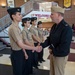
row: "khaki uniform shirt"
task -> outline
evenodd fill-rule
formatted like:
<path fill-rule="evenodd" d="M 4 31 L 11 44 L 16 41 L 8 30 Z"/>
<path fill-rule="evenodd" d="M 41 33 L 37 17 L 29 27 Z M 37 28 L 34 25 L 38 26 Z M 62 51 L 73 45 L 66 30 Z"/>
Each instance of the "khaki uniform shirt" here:
<path fill-rule="evenodd" d="M 31 26 L 30 31 L 32 34 L 32 35 L 36 35 L 34 36 L 39 37 L 38 33 L 38 29 L 34 26 Z M 36 43 L 38 42 L 34 40 L 34 43 Z"/>
<path fill-rule="evenodd" d="M 38 28 L 38 34 L 41 41 L 42 43 L 44 41 L 44 37 L 43 30 Z"/>
<path fill-rule="evenodd" d="M 27 29 L 28 30 L 23 29 L 22 34 L 23 39 L 24 41 L 27 40 L 33 45 L 34 45 L 34 42 L 32 38 L 32 33 Z"/>
<path fill-rule="evenodd" d="M 10 43 L 13 50 L 18 51 L 16 50 L 20 50 L 22 49 L 18 46 L 17 41 L 22 40 L 22 36 L 21 31 L 17 24 L 16 25 L 13 21 L 10 27 L 9 28 L 9 32 L 8 30 L 10 41 Z"/>

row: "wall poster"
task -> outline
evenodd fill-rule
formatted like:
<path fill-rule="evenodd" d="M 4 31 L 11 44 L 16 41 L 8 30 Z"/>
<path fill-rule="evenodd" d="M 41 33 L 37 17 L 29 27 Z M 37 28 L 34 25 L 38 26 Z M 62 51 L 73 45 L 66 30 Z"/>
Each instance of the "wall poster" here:
<path fill-rule="evenodd" d="M 71 9 L 72 1 L 73 0 L 64 0 L 64 8 L 66 8 L 66 10 L 70 10 Z"/>
<path fill-rule="evenodd" d="M 15 7 L 14 0 L 7 0 L 7 6 L 8 8 L 12 8 Z"/>

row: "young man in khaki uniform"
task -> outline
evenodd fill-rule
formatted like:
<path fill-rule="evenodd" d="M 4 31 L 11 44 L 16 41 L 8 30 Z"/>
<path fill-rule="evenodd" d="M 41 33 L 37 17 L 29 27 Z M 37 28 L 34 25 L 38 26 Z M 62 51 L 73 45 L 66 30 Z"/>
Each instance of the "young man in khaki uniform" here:
<path fill-rule="evenodd" d="M 41 47 L 39 46 L 35 47 L 29 46 L 24 44 L 23 41 L 21 31 L 18 25 L 20 24 L 18 23 L 22 20 L 21 9 L 22 8 L 18 7 L 16 8 L 11 8 L 6 11 L 9 13 L 11 20 L 12 18 L 12 23 L 10 27 L 9 28 L 9 34 L 10 42 L 12 50 L 10 51 L 12 51 L 11 56 L 11 61 L 13 69 L 13 74 L 16 75 L 25 75 L 25 53 L 26 55 L 25 49 L 33 50 L 36 51 L 34 50 L 39 51 L 41 50 Z"/>
<path fill-rule="evenodd" d="M 22 26 L 25 28 L 22 30 L 22 34 L 23 38 L 25 44 L 30 46 L 34 46 L 34 42 L 32 36 L 32 35 L 28 28 L 30 27 L 30 20 L 32 20 L 28 17 L 24 18 L 22 20 Z M 28 54 L 28 59 L 26 61 L 26 68 L 28 73 L 31 74 L 33 73 L 32 60 L 33 62 L 32 51 L 30 50 L 26 50 L 27 56 Z"/>
<path fill-rule="evenodd" d="M 40 45 L 40 41 L 41 42 L 39 37 L 37 27 L 36 29 L 37 23 L 37 17 L 32 17 L 31 20 L 31 24 L 32 26 L 30 28 L 30 32 L 31 32 L 33 36 L 32 36 L 34 41 L 34 45 L 37 46 L 39 43 Z M 33 54 L 33 67 L 38 68 L 38 53 L 35 51 Z"/>

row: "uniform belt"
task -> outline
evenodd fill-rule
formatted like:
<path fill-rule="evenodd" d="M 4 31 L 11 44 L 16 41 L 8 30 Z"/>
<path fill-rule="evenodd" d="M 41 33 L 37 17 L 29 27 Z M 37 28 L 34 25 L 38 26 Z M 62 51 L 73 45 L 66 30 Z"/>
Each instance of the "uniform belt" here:
<path fill-rule="evenodd" d="M 22 49 L 18 50 L 15 50 L 11 49 L 12 52 L 18 52 L 22 51 Z"/>

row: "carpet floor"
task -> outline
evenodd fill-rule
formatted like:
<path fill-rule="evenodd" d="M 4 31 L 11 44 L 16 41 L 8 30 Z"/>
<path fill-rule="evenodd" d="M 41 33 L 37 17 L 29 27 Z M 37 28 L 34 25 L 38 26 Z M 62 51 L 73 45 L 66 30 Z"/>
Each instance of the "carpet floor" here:
<path fill-rule="evenodd" d="M 72 42 L 70 47 L 73 49 L 75 49 L 75 43 Z"/>
<path fill-rule="evenodd" d="M 75 62 L 75 53 L 70 53 L 68 58 L 68 62 L 69 61 Z"/>

